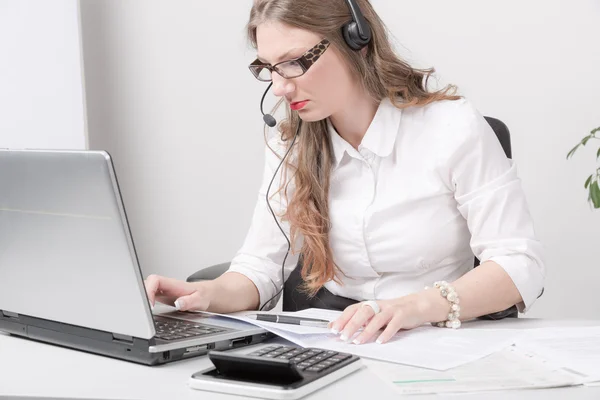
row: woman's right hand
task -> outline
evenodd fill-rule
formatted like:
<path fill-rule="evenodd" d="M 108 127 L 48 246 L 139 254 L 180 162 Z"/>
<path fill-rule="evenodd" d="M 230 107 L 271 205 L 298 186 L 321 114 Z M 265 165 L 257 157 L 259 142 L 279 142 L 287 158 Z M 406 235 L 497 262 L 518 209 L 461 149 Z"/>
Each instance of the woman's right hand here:
<path fill-rule="evenodd" d="M 147 294 L 151 304 L 154 307 L 156 301 L 165 304 L 173 306 L 180 311 L 194 310 L 203 311 L 208 310 L 211 298 L 210 281 L 192 283 L 152 274 L 144 282 Z"/>

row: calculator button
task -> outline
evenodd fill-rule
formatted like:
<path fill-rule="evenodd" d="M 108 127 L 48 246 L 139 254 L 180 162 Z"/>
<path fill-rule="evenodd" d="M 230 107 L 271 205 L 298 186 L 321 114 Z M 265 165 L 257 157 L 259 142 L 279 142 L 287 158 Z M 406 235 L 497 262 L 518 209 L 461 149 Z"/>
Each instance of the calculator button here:
<path fill-rule="evenodd" d="M 319 363 L 315 365 L 312 367 L 321 368 L 319 369 L 324 369 L 330 366 L 323 363 Z"/>
<path fill-rule="evenodd" d="M 286 354 L 284 354 L 277 357 L 279 359 L 288 359 L 292 358 L 293 355 L 292 355 L 288 353 Z"/>
<path fill-rule="evenodd" d="M 351 355 L 349 354 L 339 354 L 330 358 L 329 359 L 329 360 L 339 362 L 351 357 Z"/>
<path fill-rule="evenodd" d="M 313 372 L 321 372 L 322 368 L 316 367 L 312 366 L 314 367 L 310 367 L 306 369 L 306 371 Z"/>
<path fill-rule="evenodd" d="M 253 355 L 261 355 L 265 354 L 270 350 L 264 349 L 261 349 L 257 350 L 251 353 Z"/>
<path fill-rule="evenodd" d="M 327 365 L 325 366 L 330 366 L 336 364 L 336 362 L 329 360 L 325 360 L 320 363 L 320 364 Z"/>
<path fill-rule="evenodd" d="M 255 356 L 259 357 L 264 355 L 265 353 L 261 351 L 257 351 L 257 352 L 250 353 L 247 355 L 251 356 Z"/>
<path fill-rule="evenodd" d="M 314 359 L 314 356 L 313 358 L 309 358 L 304 361 L 305 362 L 312 364 L 313 364 L 319 361 L 319 360 Z"/>

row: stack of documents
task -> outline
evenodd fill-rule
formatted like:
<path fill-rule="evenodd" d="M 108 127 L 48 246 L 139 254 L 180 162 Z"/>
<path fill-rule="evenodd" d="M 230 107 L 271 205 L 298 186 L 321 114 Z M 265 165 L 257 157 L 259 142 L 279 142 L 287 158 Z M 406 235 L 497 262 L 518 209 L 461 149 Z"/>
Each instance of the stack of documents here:
<path fill-rule="evenodd" d="M 479 360 L 445 371 L 438 371 L 395 364 L 374 363 L 369 369 L 401 394 L 414 394 L 485 391 L 515 389 L 547 388 L 585 384 L 591 386 L 600 385 L 600 327 L 572 327 L 570 328 L 551 328 L 527 329 L 525 335 L 518 337 L 514 345 Z"/>
<path fill-rule="evenodd" d="M 246 317 L 256 311 L 227 314 L 222 316 L 238 319 L 252 323 L 272 332 L 281 337 L 303 347 L 315 347 L 342 352 L 352 353 L 362 357 L 439 370 L 445 370 L 465 364 L 479 359 L 501 350 L 513 344 L 522 333 L 521 331 L 506 329 L 501 330 L 469 329 L 454 330 L 425 326 L 410 330 L 401 331 L 390 341 L 384 344 L 378 344 L 373 341 L 369 343 L 358 345 L 341 341 L 338 335 L 334 335 L 326 328 L 311 327 L 259 321 Z M 322 319 L 332 321 L 338 318 L 341 312 L 337 311 L 317 309 L 308 309 L 293 313 L 294 316 Z"/>
<path fill-rule="evenodd" d="M 556 366 L 560 366 L 580 375 L 582 383 L 600 382 L 600 325 L 591 327 L 545 328 L 527 330 L 527 335 L 517 339 L 516 347 L 546 360 Z"/>
<path fill-rule="evenodd" d="M 578 377 L 560 368 L 550 366 L 545 361 L 512 346 L 476 361 L 445 371 L 439 371 L 396 364 L 382 363 L 375 363 L 369 366 L 369 370 L 374 373 L 401 394 L 422 394 L 464 392 L 473 392 L 518 389 L 549 388 L 575 385 L 579 384 Z"/>

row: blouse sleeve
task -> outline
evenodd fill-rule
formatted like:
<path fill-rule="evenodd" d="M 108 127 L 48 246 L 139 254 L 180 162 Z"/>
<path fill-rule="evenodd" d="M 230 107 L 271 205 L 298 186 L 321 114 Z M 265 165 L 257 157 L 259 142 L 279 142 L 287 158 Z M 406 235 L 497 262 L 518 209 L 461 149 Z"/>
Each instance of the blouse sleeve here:
<path fill-rule="evenodd" d="M 508 273 L 522 296 L 523 302 L 517 305 L 520 312 L 526 312 L 532 306 L 543 290 L 545 271 L 543 256 L 543 247 L 536 237 L 532 219 L 517 171 L 516 164 L 506 156 L 495 133 L 482 115 L 466 101 L 459 100 L 454 115 L 449 118 L 447 134 L 450 138 L 445 161 L 445 176 L 457 202 L 458 210 L 466 220 L 471 236 L 471 247 L 475 255 L 481 262 L 494 261 Z"/>
<path fill-rule="evenodd" d="M 267 190 L 276 169 L 285 153 L 285 147 L 280 141 L 272 140 L 265 149 L 265 162 L 263 179 L 259 192 L 250 227 L 243 244 L 233 259 L 227 272 L 236 272 L 244 275 L 252 281 L 258 290 L 260 298 L 259 308 L 266 302 L 270 302 L 265 306 L 266 310 L 273 308 L 277 303 L 280 295 L 269 301 L 282 287 L 286 279 L 296 267 L 299 257 L 299 253 L 293 254 L 292 250 L 296 249 L 299 251 L 303 239 L 299 236 L 296 244 L 291 249 L 285 261 L 285 269 L 282 276 L 282 266 L 288 247 L 288 243 L 276 223 L 267 205 L 266 196 Z M 273 182 L 270 192 L 270 205 L 287 237 L 291 240 L 289 222 L 281 222 L 281 215 L 287 205 L 282 191 L 278 193 L 285 163 L 278 172 Z M 288 185 L 288 198 L 291 198 L 292 185 Z M 277 154 L 273 153 L 269 146 L 275 150 Z"/>

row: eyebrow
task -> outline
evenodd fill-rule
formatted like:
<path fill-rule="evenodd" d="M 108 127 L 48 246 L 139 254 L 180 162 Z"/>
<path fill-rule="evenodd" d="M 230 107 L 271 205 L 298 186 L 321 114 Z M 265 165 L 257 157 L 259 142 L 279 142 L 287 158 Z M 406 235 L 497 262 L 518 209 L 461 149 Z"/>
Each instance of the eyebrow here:
<path fill-rule="evenodd" d="M 286 52 L 280 56 L 275 64 L 280 61 L 284 60 L 288 57 L 293 53 L 300 49 L 304 49 L 300 47 L 296 47 L 296 48 L 291 49 Z M 261 57 L 262 56 L 257 55 L 257 59 L 262 62 L 265 63 L 267 62 Z M 307 51 L 305 50 L 301 53 L 303 54 Z"/>

